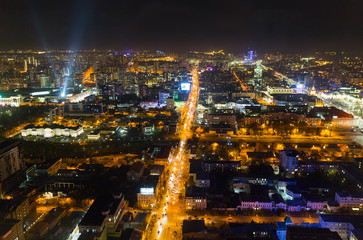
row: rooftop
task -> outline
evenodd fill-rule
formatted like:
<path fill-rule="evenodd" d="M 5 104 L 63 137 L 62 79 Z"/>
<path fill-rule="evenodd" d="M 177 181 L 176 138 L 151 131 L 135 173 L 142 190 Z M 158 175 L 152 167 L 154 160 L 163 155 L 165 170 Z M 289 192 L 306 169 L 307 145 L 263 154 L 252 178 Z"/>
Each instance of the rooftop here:
<path fill-rule="evenodd" d="M 3 239 L 2 237 L 8 233 L 19 221 L 20 220 L 12 219 L 4 219 L 4 220 L 0 222 L 0 235 L 1 239 Z"/>
<path fill-rule="evenodd" d="M 20 142 L 19 141 L 11 140 L 7 140 L 5 141 L 0 143 L 0 154 L 2 154 L 14 148 L 20 144 Z"/>
<path fill-rule="evenodd" d="M 82 226 L 101 226 L 106 216 L 102 213 L 110 210 L 110 214 L 115 211 L 122 200 L 122 198 L 116 198 L 111 195 L 106 195 L 108 196 L 101 196 L 97 198 L 88 210 L 87 212 L 81 221 L 79 225 Z"/>
<path fill-rule="evenodd" d="M 184 234 L 189 233 L 202 232 L 206 230 L 205 224 L 204 220 L 183 220 L 182 233 Z"/>

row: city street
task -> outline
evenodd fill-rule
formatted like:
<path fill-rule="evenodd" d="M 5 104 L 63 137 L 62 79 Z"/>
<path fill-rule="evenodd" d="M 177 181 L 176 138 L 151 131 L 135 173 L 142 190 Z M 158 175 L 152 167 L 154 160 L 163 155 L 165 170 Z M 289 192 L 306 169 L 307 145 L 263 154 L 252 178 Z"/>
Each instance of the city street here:
<path fill-rule="evenodd" d="M 170 239 L 175 236 L 176 237 L 181 236 L 180 228 L 183 217 L 185 197 L 185 185 L 188 175 L 188 162 L 189 157 L 187 153 L 187 140 L 192 137 L 192 125 L 194 120 L 196 107 L 198 100 L 199 89 L 198 74 L 197 67 L 192 72 L 193 77 L 191 90 L 187 101 L 182 110 L 181 122 L 179 124 L 180 133 L 179 131 L 180 140 L 179 144 L 173 155 L 169 157 L 169 164 L 168 168 L 170 173 L 168 177 L 166 193 L 162 196 L 159 209 L 155 209 L 151 214 L 156 214 L 157 218 L 155 225 L 147 239 Z"/>

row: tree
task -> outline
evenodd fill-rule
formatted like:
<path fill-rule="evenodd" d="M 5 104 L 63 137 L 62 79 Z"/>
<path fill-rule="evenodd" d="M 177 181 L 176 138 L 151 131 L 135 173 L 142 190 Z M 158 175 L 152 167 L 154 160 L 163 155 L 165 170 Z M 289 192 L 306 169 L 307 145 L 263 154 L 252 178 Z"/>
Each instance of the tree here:
<path fill-rule="evenodd" d="M 191 176 L 190 176 L 187 182 L 187 186 L 195 185 L 195 182 L 193 177 Z"/>
<path fill-rule="evenodd" d="M 274 172 L 272 167 L 269 165 L 261 163 L 253 163 L 249 166 L 248 170 L 249 176 L 254 177 L 262 177 L 260 176 L 268 177 L 272 177 L 274 176 Z"/>

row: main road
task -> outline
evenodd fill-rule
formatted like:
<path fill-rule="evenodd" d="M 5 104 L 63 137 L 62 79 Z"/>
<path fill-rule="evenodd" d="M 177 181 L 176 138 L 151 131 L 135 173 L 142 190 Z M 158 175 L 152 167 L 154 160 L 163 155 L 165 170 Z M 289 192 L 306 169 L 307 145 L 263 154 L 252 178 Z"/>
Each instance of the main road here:
<path fill-rule="evenodd" d="M 192 72 L 192 84 L 188 99 L 182 111 L 181 121 L 179 127 L 180 131 L 179 132 L 180 139 L 179 144 L 174 153 L 169 159 L 169 165 L 167 168 L 169 172 L 168 180 L 166 186 L 166 193 L 161 198 L 159 202 L 159 209 L 155 209 L 152 214 L 156 215 L 157 220 L 154 227 L 145 238 L 150 239 L 170 239 L 174 237 L 181 238 L 181 216 L 185 214 L 185 185 L 188 176 L 189 158 L 187 151 L 187 140 L 193 136 L 192 127 L 195 116 L 195 112 L 198 101 L 199 92 L 198 70 L 196 66 Z"/>

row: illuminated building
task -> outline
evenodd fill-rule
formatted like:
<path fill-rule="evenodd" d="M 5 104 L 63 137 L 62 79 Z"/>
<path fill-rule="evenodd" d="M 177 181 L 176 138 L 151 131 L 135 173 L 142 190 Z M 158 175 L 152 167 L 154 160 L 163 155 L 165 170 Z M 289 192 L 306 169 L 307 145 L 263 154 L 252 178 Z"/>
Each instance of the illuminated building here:
<path fill-rule="evenodd" d="M 0 95 L 0 106 L 6 106 L 19 107 L 21 103 L 22 99 L 20 96 L 13 96 L 6 98 L 2 98 Z"/>
<path fill-rule="evenodd" d="M 27 62 L 28 61 L 24 60 L 24 68 L 23 72 L 26 73 L 28 71 Z"/>
<path fill-rule="evenodd" d="M 0 228 L 1 230 L 0 235 L 0 239 L 5 240 L 14 240 L 12 239 L 20 240 L 24 240 L 24 234 L 22 221 L 21 221 L 14 219 L 2 219 L 4 220 L 0 221 Z"/>
<path fill-rule="evenodd" d="M 119 224 L 122 218 L 125 206 L 124 197 L 123 193 L 115 193 L 111 195 L 102 196 L 98 197 L 93 203 L 79 224 L 80 239 L 107 239 L 107 234 L 109 234 L 109 231 L 116 232 L 116 228 Z"/>
<path fill-rule="evenodd" d="M 290 88 L 277 87 L 273 87 L 267 86 L 267 92 L 272 95 L 273 94 L 295 94 L 295 93 L 294 89 Z"/>
<path fill-rule="evenodd" d="M 139 182 L 141 178 L 144 171 L 144 164 L 141 162 L 137 162 L 133 164 L 130 169 L 127 173 L 127 180 L 131 182 Z"/>
<path fill-rule="evenodd" d="M 241 194 L 240 198 L 241 200 L 241 205 L 236 208 L 240 209 L 252 209 L 259 210 L 264 209 L 273 210 L 282 209 L 286 210 L 286 204 L 282 198 L 279 194 L 276 193 L 271 196 L 271 198 L 267 195 L 253 195 Z"/>
<path fill-rule="evenodd" d="M 335 196 L 335 200 L 339 203 L 340 207 L 348 207 L 363 208 L 363 194 L 361 193 L 352 194 L 341 192 L 336 192 Z"/>
<path fill-rule="evenodd" d="M 40 87 L 43 88 L 48 88 L 49 86 L 49 77 L 44 74 L 43 74 L 39 77 L 40 81 Z"/>
<path fill-rule="evenodd" d="M 159 92 L 159 105 L 166 105 L 167 101 L 167 100 L 170 96 L 171 95 L 167 92 Z"/>
<path fill-rule="evenodd" d="M 316 95 L 316 91 L 314 86 L 313 84 L 312 90 L 311 88 L 310 95 L 316 96 L 314 95 Z"/>
<path fill-rule="evenodd" d="M 298 152 L 294 150 L 289 150 L 291 151 L 280 151 L 280 165 L 286 172 L 290 174 L 294 174 L 297 171 L 298 167 L 298 162 L 299 154 Z"/>
<path fill-rule="evenodd" d="M 93 73 L 94 75 L 94 69 L 92 65 L 89 69 L 87 69 L 83 76 L 83 84 L 95 84 L 95 82 L 93 78 L 92 80 Z"/>
<path fill-rule="evenodd" d="M 149 175 L 146 180 L 142 183 L 142 187 L 140 187 L 140 190 L 138 194 L 137 192 L 137 201 L 139 206 L 143 208 L 150 208 L 154 206 L 159 192 L 159 188 L 160 176 L 156 175 Z"/>
<path fill-rule="evenodd" d="M 190 186 L 186 191 L 186 195 L 185 199 L 186 203 L 186 209 L 189 210 L 195 209 L 198 210 L 205 210 L 207 207 L 207 195 L 204 188 L 202 188 L 194 186 Z"/>
<path fill-rule="evenodd" d="M 121 83 L 107 83 L 109 84 L 100 85 L 98 86 L 99 92 L 99 97 L 106 101 L 118 101 L 122 95 L 123 93 L 123 84 Z"/>
<path fill-rule="evenodd" d="M 41 136 L 45 138 L 50 138 L 56 136 L 76 137 L 83 133 L 83 128 L 82 126 L 72 127 L 65 127 L 61 125 L 53 124 L 52 125 L 48 125 L 40 126 L 29 125 L 25 127 L 21 130 L 21 133 L 22 137 L 33 136 Z"/>
<path fill-rule="evenodd" d="M 0 144 L 0 196 L 10 191 L 16 187 L 25 180 L 25 163 L 23 158 L 22 149 L 19 141 L 12 141 L 8 140 Z"/>
<path fill-rule="evenodd" d="M 167 110 L 173 110 L 175 106 L 175 102 L 174 98 L 170 97 L 168 99 L 167 97 L 166 104 Z"/>
<path fill-rule="evenodd" d="M 255 58 L 255 54 L 253 50 L 249 50 L 251 51 L 248 51 L 246 56 L 244 57 L 244 61 L 246 64 L 250 64 L 254 63 Z"/>
<path fill-rule="evenodd" d="M 351 231 L 355 229 L 361 228 L 361 226 L 360 226 L 363 221 L 363 216 L 357 215 L 344 215 L 320 214 L 319 217 L 319 223 L 323 228 L 327 228 L 334 232 L 337 232 L 342 239 L 349 239 Z"/>
<path fill-rule="evenodd" d="M 53 123 L 53 121 L 62 116 L 63 116 L 64 110 L 64 106 L 58 106 L 58 107 L 51 109 L 46 115 L 46 116 L 45 120 L 51 124 Z"/>
<path fill-rule="evenodd" d="M 96 130 L 97 131 L 93 131 L 87 135 L 88 140 L 99 140 L 101 137 L 100 131 Z"/>
<path fill-rule="evenodd" d="M 148 94 L 148 86 L 143 84 L 142 84 L 138 86 L 138 95 L 141 97 L 146 97 Z"/>

